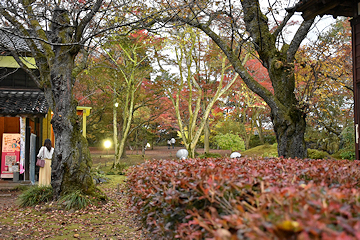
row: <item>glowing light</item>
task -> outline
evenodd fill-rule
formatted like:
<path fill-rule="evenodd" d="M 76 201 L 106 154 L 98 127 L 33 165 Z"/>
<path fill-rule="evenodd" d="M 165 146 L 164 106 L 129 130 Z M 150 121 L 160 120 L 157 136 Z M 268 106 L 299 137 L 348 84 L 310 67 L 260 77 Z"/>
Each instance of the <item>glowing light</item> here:
<path fill-rule="evenodd" d="M 104 147 L 108 149 L 109 148 L 111 147 L 111 141 L 107 140 L 104 142 Z"/>

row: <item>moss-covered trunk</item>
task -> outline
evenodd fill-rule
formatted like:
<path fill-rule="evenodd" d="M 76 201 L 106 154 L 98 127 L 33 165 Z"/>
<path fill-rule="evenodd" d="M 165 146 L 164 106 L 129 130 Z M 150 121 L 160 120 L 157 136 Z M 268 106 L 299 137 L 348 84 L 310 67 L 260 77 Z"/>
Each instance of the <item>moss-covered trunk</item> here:
<path fill-rule="evenodd" d="M 281 156 L 295 158 L 295 157 L 302 158 L 306 158 L 306 146 L 305 142 L 304 137 L 306 126 L 305 118 L 302 113 L 302 112 L 295 108 L 289 109 L 289 111 L 283 114 L 271 114 L 271 116 L 278 145 L 278 155 Z"/>
<path fill-rule="evenodd" d="M 80 190 L 89 195 L 95 195 L 95 187 L 90 172 L 92 162 L 86 139 L 82 135 L 80 131 L 80 122 L 76 113 L 76 109 L 77 103 L 74 98 L 73 92 L 73 88 L 75 81 L 73 74 L 75 56 L 78 51 L 73 51 L 74 45 L 58 45 L 53 47 L 54 56 L 51 58 L 50 79 L 51 89 L 47 86 L 45 89 L 47 97 L 52 104 L 53 117 L 51 121 L 55 137 L 55 150 L 52 161 L 52 179 L 51 183 L 54 193 L 54 198 L 57 199 L 64 193 L 75 190 Z M 52 30 L 58 42 L 68 42 L 72 30 L 70 27 L 66 28 L 62 23 L 68 22 L 66 12 L 59 11 L 60 14 L 54 16 L 55 22 L 60 24 L 52 24 Z"/>
<path fill-rule="evenodd" d="M 281 156 L 295 158 L 303 158 L 307 157 L 306 145 L 305 143 L 304 136 L 306 128 L 306 123 L 305 119 L 306 115 L 300 107 L 295 95 L 295 77 L 293 64 L 287 62 L 286 58 L 286 54 L 275 54 L 270 59 L 268 67 L 269 76 L 271 78 L 275 96 L 277 100 L 277 107 L 271 108 L 271 117 L 278 145 L 278 155 Z"/>
<path fill-rule="evenodd" d="M 74 80 L 69 69 L 72 69 L 72 59 L 67 52 L 60 54 L 55 57 L 54 66 L 51 71 L 51 84 L 56 91 L 53 91 L 53 97 L 54 103 L 53 110 L 54 114 L 51 121 L 55 137 L 55 151 L 52 163 L 52 185 L 54 193 L 54 197 L 58 198 L 62 193 L 73 190 L 80 189 L 84 192 L 91 195 L 95 189 L 90 172 L 92 163 L 89 150 L 87 146 L 87 142 L 80 132 L 80 123 L 76 113 L 76 102 L 73 98 L 72 89 Z"/>

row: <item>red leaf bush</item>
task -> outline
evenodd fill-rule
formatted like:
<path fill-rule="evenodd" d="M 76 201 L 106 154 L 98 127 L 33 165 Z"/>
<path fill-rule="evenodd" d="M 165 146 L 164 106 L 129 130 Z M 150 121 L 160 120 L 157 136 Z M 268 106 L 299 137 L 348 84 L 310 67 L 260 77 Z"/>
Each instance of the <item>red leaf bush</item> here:
<path fill-rule="evenodd" d="M 131 197 L 130 203 L 134 211 L 140 215 L 145 226 L 155 239 L 279 239 L 360 239 L 360 199 L 359 182 L 360 176 L 359 161 L 311 160 L 273 158 L 268 159 L 192 159 L 175 161 L 171 160 L 154 160 L 132 167 L 128 171 L 128 190 Z"/>

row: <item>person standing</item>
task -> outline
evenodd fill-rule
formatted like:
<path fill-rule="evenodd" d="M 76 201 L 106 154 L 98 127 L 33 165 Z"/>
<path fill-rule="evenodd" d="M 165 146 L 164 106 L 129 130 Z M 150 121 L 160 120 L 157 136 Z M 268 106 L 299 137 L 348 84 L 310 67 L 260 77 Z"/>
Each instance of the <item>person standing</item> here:
<path fill-rule="evenodd" d="M 39 174 L 39 186 L 50 186 L 51 184 L 51 161 L 54 150 L 50 139 L 46 139 L 44 142 L 44 146 L 41 147 L 37 156 L 39 158 L 41 158 L 45 160 L 45 164 L 44 167 L 40 167 Z"/>
<path fill-rule="evenodd" d="M 174 146 L 176 141 L 174 137 L 172 138 L 171 139 L 171 143 L 173 150 L 174 148 Z"/>
<path fill-rule="evenodd" d="M 169 138 L 167 141 L 168 149 L 170 149 L 171 144 L 171 140 Z"/>

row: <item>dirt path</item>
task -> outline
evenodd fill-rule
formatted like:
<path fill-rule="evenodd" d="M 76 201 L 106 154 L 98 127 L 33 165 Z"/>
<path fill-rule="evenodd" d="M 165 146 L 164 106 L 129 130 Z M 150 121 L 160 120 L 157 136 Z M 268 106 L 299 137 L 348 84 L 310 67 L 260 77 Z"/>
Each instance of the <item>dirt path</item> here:
<path fill-rule="evenodd" d="M 145 158 L 148 159 L 176 159 L 176 155 L 177 151 L 185 148 L 178 146 L 174 147 L 174 150 L 171 146 L 169 150 L 167 146 L 155 146 L 152 148 L 148 148 L 145 152 Z M 89 151 L 93 154 L 92 155 L 97 157 L 100 155 L 104 156 L 114 155 L 114 150 L 110 150 L 108 151 L 104 149 L 91 147 Z M 228 157 L 231 153 L 230 150 L 215 150 L 211 149 L 209 153 L 218 153 L 222 155 L 223 156 L 228 155 Z M 126 150 L 126 152 L 127 156 L 136 155 L 142 155 L 142 151 L 141 150 L 135 151 L 137 150 Z M 197 148 L 196 151 L 197 153 L 202 154 L 204 153 L 204 149 L 202 148 Z"/>

